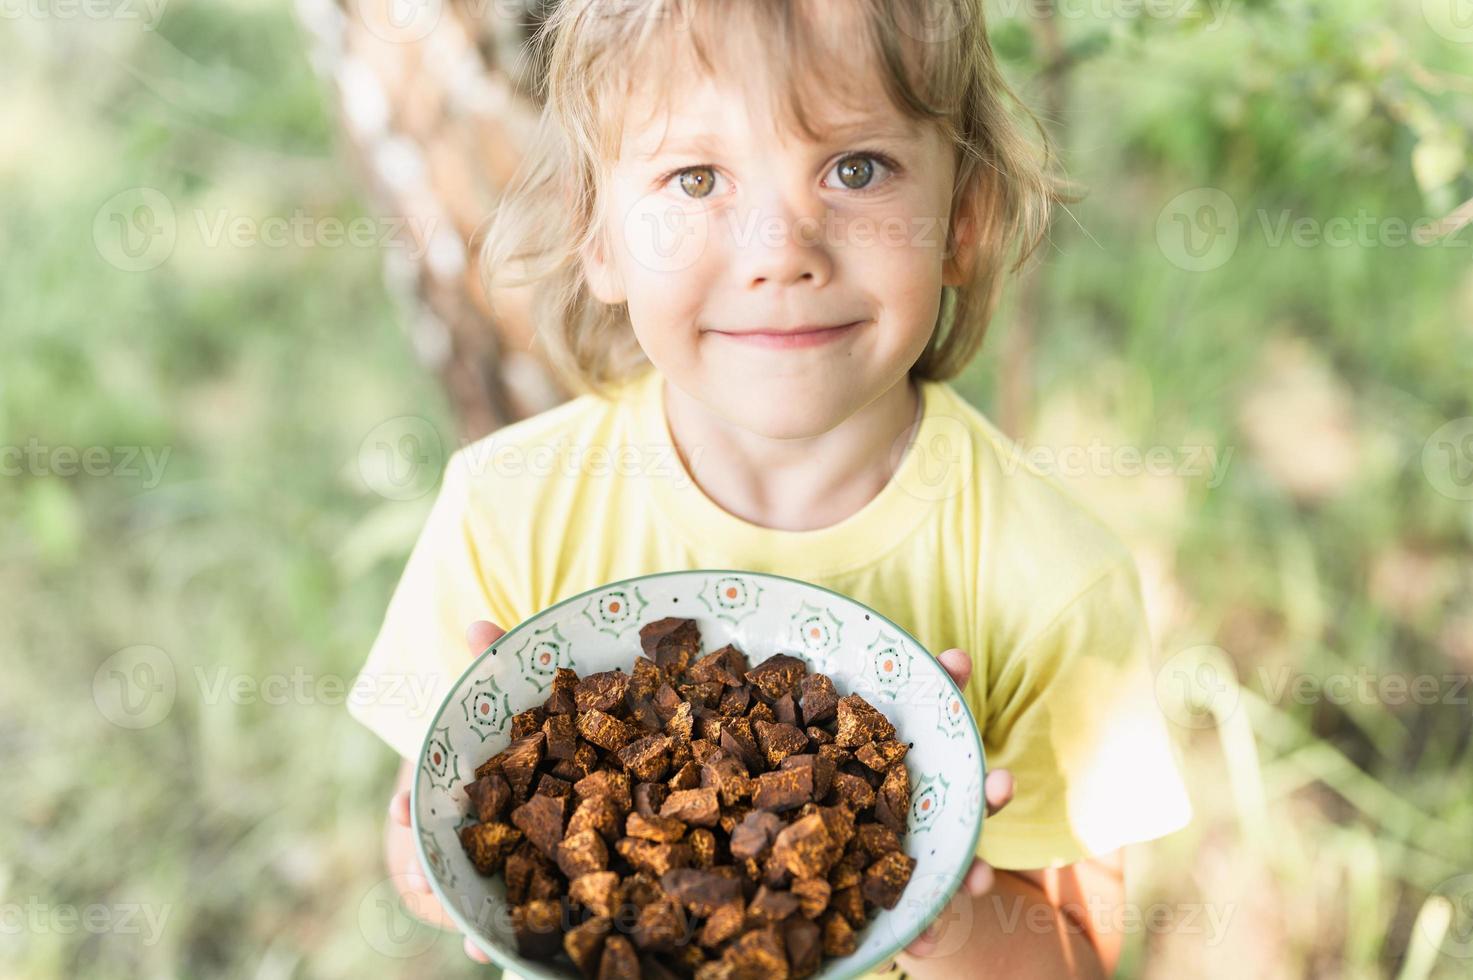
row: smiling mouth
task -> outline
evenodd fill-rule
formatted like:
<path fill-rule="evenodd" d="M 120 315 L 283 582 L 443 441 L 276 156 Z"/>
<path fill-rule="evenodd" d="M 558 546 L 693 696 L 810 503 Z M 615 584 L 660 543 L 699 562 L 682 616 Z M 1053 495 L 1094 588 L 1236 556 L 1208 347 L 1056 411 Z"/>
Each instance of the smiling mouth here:
<path fill-rule="evenodd" d="M 866 321 L 853 321 L 849 323 L 827 327 L 816 327 L 804 326 L 788 330 L 778 329 L 761 329 L 749 331 L 726 331 L 714 330 L 710 332 L 744 344 L 763 347 L 785 349 L 811 347 L 821 345 L 848 335 Z"/>

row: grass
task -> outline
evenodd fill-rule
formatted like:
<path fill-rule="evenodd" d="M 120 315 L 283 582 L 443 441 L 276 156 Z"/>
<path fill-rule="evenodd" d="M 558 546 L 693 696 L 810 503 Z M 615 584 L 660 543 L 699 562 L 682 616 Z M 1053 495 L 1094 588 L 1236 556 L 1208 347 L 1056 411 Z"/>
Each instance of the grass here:
<path fill-rule="evenodd" d="M 451 935 L 389 940 L 411 924 L 389 903 L 379 855 L 385 794 L 396 762 L 348 717 L 333 686 L 355 676 L 428 502 L 379 497 L 367 487 L 359 449 L 376 425 L 403 416 L 425 418 L 449 446 L 453 430 L 438 386 L 415 368 L 374 248 L 206 244 L 196 215 L 358 217 L 371 213 L 337 161 L 333 123 L 286 4 L 178 2 L 152 33 L 116 22 L 27 17 L 10 23 L 0 51 L 11 84 L 0 108 L 0 444 L 31 449 L 35 470 L 0 478 L 1 743 L 14 819 L 0 823 L 0 894 L 25 925 L 0 945 L 0 972 L 13 976 L 476 976 Z M 1162 694 L 1177 728 L 1198 817 L 1189 829 L 1133 857 L 1132 903 L 1166 908 L 1166 926 L 1127 925 L 1125 976 L 1457 977 L 1467 973 L 1473 887 L 1473 716 L 1460 681 L 1473 671 L 1473 509 L 1440 491 L 1422 449 L 1441 424 L 1472 415 L 1473 292 L 1468 229 L 1445 249 L 1273 245 L 1259 217 L 1429 214 L 1397 129 L 1347 123 L 1332 110 L 1367 85 L 1343 64 L 1377 48 L 1378 36 L 1331 17 L 1306 35 L 1245 30 L 1124 40 L 1074 74 L 1066 158 L 1092 195 L 1054 224 L 1029 441 L 1038 446 L 1168 447 L 1170 472 L 1095 471 L 1069 480 L 1139 554 L 1168 682 L 1193 648 L 1216 648 L 1216 668 Z M 1156 217 L 1178 193 L 1206 185 L 1226 191 L 1243 220 L 1238 248 L 1220 269 L 1194 273 L 1171 264 L 1156 236 Z M 102 203 L 135 186 L 158 189 L 179 219 L 174 253 L 152 271 L 126 271 L 92 237 Z M 174 683 L 164 716 L 136 730 L 109 721 L 112 670 Z M 1007 303 L 983 355 L 957 386 L 988 409 L 1012 323 Z M 1434 677 L 1436 704 L 1394 698 L 1388 678 Z M 99 472 L 70 475 L 63 447 L 98 448 Z M 1375 696 L 1331 697 L 1334 683 L 1370 674 Z M 1208 447 L 1224 462 L 1214 471 L 1191 472 L 1187 451 Z M 1242 82 L 1258 57 L 1287 87 Z M 1413 34 L 1432 65 L 1449 60 L 1447 45 Z"/>

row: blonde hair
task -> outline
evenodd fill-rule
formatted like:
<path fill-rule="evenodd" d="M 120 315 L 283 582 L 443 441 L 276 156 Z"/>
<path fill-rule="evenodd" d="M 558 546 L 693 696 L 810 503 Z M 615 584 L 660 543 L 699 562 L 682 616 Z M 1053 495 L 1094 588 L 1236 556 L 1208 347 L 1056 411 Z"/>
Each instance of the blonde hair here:
<path fill-rule="evenodd" d="M 629 94 L 634 84 L 652 81 L 661 86 L 659 106 L 678 74 L 656 58 L 655 45 L 664 40 L 676 57 L 694 55 L 701 69 L 716 76 L 720 58 L 738 79 L 755 74 L 741 69 L 761 56 L 776 75 L 771 89 L 778 118 L 815 138 L 799 83 L 833 67 L 817 63 L 835 28 L 830 6 L 807 18 L 789 0 L 560 0 L 533 42 L 541 64 L 543 112 L 531 147 L 492 217 L 481 253 L 481 272 L 488 296 L 505 287 L 532 286 L 532 314 L 554 372 L 571 391 L 603 394 L 649 365 L 630 327 L 627 302 L 609 306 L 594 297 L 587 286 L 581 256 L 603 233 L 598 221 L 607 161 L 617 158 L 625 103 L 607 93 Z M 982 0 L 855 0 L 846 11 L 862 16 L 871 63 L 882 67 L 886 92 L 903 115 L 939 124 L 958 152 L 946 254 L 954 255 L 958 209 L 969 205 L 975 253 L 964 286 L 945 286 L 935 330 L 910 372 L 917 379 L 948 379 L 958 374 L 978 351 L 1007 273 L 1019 270 L 1045 237 L 1052 205 L 1073 200 L 1066 183 L 1049 171 L 1053 146 L 1037 118 L 1010 89 L 997 66 L 983 21 Z M 1040 150 L 1009 111 L 1010 103 L 1030 119 L 1042 138 Z M 759 50 L 739 52 L 742 38 L 758 42 Z"/>

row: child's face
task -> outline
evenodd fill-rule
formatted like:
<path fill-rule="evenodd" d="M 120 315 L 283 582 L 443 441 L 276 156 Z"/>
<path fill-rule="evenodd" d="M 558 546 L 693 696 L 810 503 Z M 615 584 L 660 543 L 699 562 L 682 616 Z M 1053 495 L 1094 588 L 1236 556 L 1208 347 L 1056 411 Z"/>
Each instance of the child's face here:
<path fill-rule="evenodd" d="M 734 425 L 776 439 L 824 433 L 900 383 L 925 348 L 937 320 L 942 285 L 957 283 L 954 261 L 944 261 L 955 170 L 954 150 L 938 129 L 904 118 L 879 88 L 857 90 L 853 79 L 835 79 L 848 88 L 844 102 L 815 106 L 815 129 L 836 128 L 831 138 L 812 143 L 800 133 L 780 133 L 761 98 L 749 107 L 742 90 L 706 79 L 682 90 L 666 120 L 639 102 L 630 107 L 618 160 L 609 168 L 602 216 L 608 253 L 584 256 L 592 290 L 605 303 L 626 302 L 637 339 L 654 366 L 676 386 Z M 798 336 L 800 328 L 842 327 Z"/>

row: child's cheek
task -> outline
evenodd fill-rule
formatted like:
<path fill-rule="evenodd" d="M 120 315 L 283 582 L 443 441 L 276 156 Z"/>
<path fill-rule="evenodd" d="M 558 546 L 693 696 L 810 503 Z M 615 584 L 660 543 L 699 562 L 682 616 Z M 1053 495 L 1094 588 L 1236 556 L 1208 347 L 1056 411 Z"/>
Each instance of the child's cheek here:
<path fill-rule="evenodd" d="M 652 193 L 629 199 L 614 215 L 614 229 L 619 238 L 631 282 L 642 281 L 648 286 L 661 286 L 660 280 L 672 280 L 690 271 L 705 259 L 713 243 L 717 226 L 707 209 L 683 205 L 668 194 Z"/>

